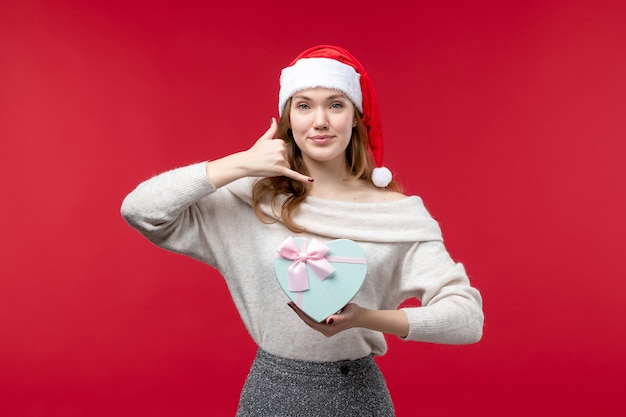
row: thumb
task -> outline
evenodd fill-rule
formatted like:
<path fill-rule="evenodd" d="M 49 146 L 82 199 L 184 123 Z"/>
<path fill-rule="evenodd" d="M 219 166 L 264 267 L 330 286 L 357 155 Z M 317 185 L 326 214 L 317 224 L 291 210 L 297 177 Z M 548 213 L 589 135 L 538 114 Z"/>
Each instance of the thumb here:
<path fill-rule="evenodd" d="M 259 140 L 270 140 L 274 139 L 277 129 L 277 122 L 276 120 L 273 116 L 271 119 L 270 126 L 266 132 L 261 136 Z"/>

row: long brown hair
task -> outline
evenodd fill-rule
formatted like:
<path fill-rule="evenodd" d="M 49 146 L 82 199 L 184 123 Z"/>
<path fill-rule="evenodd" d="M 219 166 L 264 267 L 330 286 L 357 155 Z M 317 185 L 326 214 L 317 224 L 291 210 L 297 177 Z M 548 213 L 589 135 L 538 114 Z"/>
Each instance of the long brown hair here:
<path fill-rule="evenodd" d="M 295 223 L 292 218 L 294 212 L 307 196 L 308 190 L 308 185 L 285 176 L 259 178 L 255 183 L 252 190 L 253 207 L 257 217 L 265 223 L 273 223 L 279 220 L 289 229 L 296 233 L 304 232 L 305 228 Z M 372 171 L 375 166 L 373 159 L 368 150 L 368 136 L 366 127 L 362 122 L 359 112 L 355 107 L 356 125 L 353 129 L 351 139 L 346 150 L 346 162 L 349 172 L 356 178 L 373 184 L 371 179 Z M 289 110 L 291 106 L 291 98 L 285 105 L 285 109 L 278 123 L 276 137 L 286 142 L 287 156 L 291 169 L 305 175 L 309 175 L 303 160 L 301 152 L 295 142 L 290 126 Z M 269 199 L 273 217 L 263 213 L 260 206 L 261 201 Z M 401 191 L 400 184 L 393 180 L 387 188 L 396 191 Z M 277 207 L 278 198 L 282 196 L 286 197 L 281 206 Z"/>

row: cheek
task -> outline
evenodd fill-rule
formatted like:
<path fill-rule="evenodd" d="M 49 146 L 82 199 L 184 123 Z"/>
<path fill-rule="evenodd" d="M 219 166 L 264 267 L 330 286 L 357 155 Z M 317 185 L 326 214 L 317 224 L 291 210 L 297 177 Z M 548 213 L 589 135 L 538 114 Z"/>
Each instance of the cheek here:
<path fill-rule="evenodd" d="M 293 137 L 294 141 L 298 147 L 301 147 L 305 133 L 308 130 L 303 126 L 302 119 L 291 119 L 290 124 L 291 133 Z"/>
<path fill-rule="evenodd" d="M 304 117 L 291 114 L 290 117 L 290 124 L 291 128 L 295 135 L 297 131 L 298 132 L 306 131 L 309 125 L 307 121 Z"/>
<path fill-rule="evenodd" d="M 301 119 L 295 118 L 297 119 L 292 119 L 290 124 L 293 131 L 302 131 L 303 129 L 304 124 L 303 124 Z"/>
<path fill-rule="evenodd" d="M 293 137 L 295 141 L 299 145 L 303 138 L 306 131 L 307 130 L 303 128 L 301 124 L 293 123 L 291 125 L 291 129 Z"/>
<path fill-rule="evenodd" d="M 356 125 L 356 123 L 353 118 L 348 118 L 350 119 L 343 119 L 338 126 L 338 128 L 344 132 L 350 137 L 353 130 L 353 129 Z"/>
<path fill-rule="evenodd" d="M 351 131 L 356 126 L 355 115 L 353 111 L 348 113 L 343 113 L 337 116 L 335 120 L 335 125 L 339 130 L 346 131 Z"/>

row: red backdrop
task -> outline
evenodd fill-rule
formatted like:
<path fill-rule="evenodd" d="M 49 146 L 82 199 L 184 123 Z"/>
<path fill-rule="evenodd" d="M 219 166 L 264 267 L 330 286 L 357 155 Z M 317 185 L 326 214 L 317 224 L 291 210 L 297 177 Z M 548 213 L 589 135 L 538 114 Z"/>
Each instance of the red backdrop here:
<path fill-rule="evenodd" d="M 5 0 L 0 7 L 0 164 L 2 236 L 0 295 L 0 414 L 4 416 L 232 416 L 255 348 L 239 319 L 222 280 L 210 267 L 152 246 L 124 223 L 118 211 L 122 199 L 138 182 L 160 171 L 247 148 L 264 130 L 276 110 L 279 70 L 303 49 L 319 43 L 341 44 L 359 57 L 373 77 L 381 103 L 387 162 L 412 194 L 420 194 L 441 225 L 450 253 L 465 265 L 484 297 L 486 318 L 484 340 L 472 346 L 444 346 L 401 342 L 391 337 L 389 354 L 380 359 L 400 416 L 609 416 L 624 408 L 626 283 L 623 266 L 626 200 L 626 4 L 622 1 L 473 1 L 353 2 L 278 2 L 35 1 Z"/>

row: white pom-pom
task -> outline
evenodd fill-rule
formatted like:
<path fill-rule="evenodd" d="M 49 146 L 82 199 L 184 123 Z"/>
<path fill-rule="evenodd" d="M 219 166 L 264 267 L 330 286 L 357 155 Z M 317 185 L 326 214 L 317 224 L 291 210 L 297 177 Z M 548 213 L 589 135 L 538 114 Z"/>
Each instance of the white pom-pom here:
<path fill-rule="evenodd" d="M 384 167 L 378 167 L 373 169 L 372 176 L 372 180 L 374 184 L 378 187 L 384 188 L 388 186 L 392 179 L 392 175 L 391 171 L 387 168 L 383 166 Z"/>

